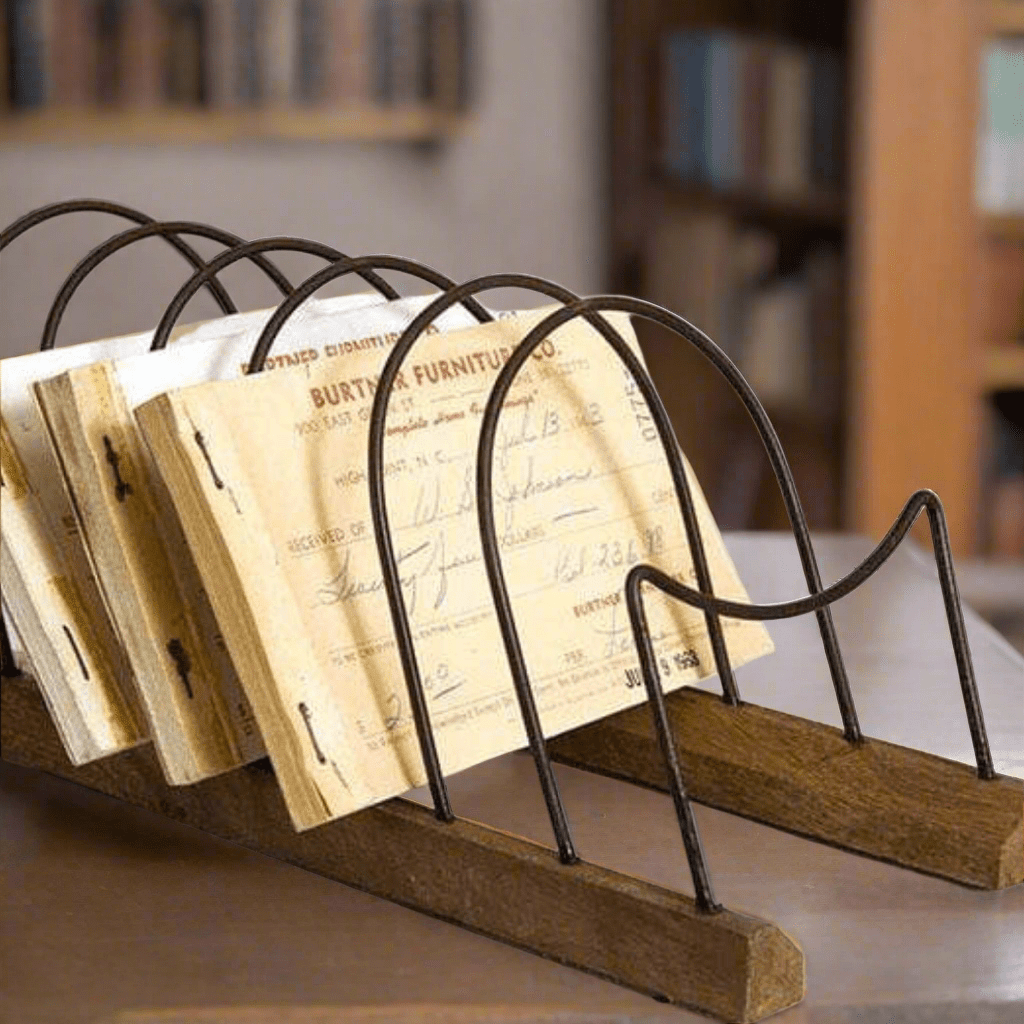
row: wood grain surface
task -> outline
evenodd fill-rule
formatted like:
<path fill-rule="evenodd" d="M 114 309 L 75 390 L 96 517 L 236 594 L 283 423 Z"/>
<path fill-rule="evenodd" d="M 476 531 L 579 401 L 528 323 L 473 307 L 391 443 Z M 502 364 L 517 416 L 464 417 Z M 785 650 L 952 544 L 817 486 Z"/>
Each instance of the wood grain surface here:
<path fill-rule="evenodd" d="M 693 1011 L 653 1003 L 648 997 L 260 855 L 167 818 L 39 772 L 0 763 L 0 1021 L 4 1024 L 98 1024 L 130 1009 L 358 1007 L 412 1003 L 541 1006 L 676 1024 L 700 1024 Z M 695 808 L 717 894 L 725 904 L 779 923 L 808 953 L 807 998 L 776 1018 L 782 1024 L 1016 1024 L 1024 1015 L 1024 885 L 991 893 L 967 888 L 818 843 L 703 806 Z M 935 576 L 926 557 L 913 548 L 900 551 L 876 577 L 834 609 L 864 730 L 881 739 L 969 764 L 971 751 Z M 670 889 L 692 892 L 669 797 L 656 791 L 557 764 L 556 773 L 578 847 L 587 859 Z M 838 715 L 813 618 L 770 624 L 777 653 L 739 670 L 741 693 L 751 703 L 837 726 Z M 514 754 L 449 779 L 456 812 L 545 845 L 552 842 L 531 759 Z M 970 611 L 967 623 L 997 770 L 1024 776 L 1024 659 Z M 735 534 L 725 539 L 754 601 L 784 601 L 805 592 L 791 537 Z M 871 546 L 862 538 L 833 536 L 816 541 L 823 578 L 830 583 L 859 563 Z"/>
<path fill-rule="evenodd" d="M 796 943 L 771 923 L 729 911 L 702 913 L 689 896 L 585 862 L 567 867 L 549 848 L 464 819 L 444 824 L 422 805 L 398 797 L 308 832 L 295 833 L 270 767 L 251 766 L 187 787 L 167 787 L 151 747 L 140 748 L 79 768 L 69 763 L 34 683 L 26 677 L 4 681 L 0 691 L 0 741 L 6 761 L 46 771 L 173 818 L 255 850 L 617 982 L 673 1004 L 691 1007 L 727 1021 L 755 1022 L 801 1001 L 804 993 L 804 957 Z"/>
<path fill-rule="evenodd" d="M 658 1024 L 665 1021 L 665 1016 L 651 1013 L 583 1013 L 564 1008 L 528 1008 L 496 1005 L 473 1006 L 416 1004 L 412 1005 L 348 1007 L 295 1007 L 201 1008 L 182 1010 L 129 1011 L 116 1017 L 111 1024 Z"/>
<path fill-rule="evenodd" d="M 979 888 L 998 889 L 1024 883 L 1024 781 L 1004 776 L 983 782 L 968 765 L 870 738 L 856 747 L 846 742 L 840 729 L 750 704 L 732 708 L 710 693 L 689 690 L 672 694 L 666 702 L 689 794 L 700 802 L 846 849 Z M 551 754 L 564 763 L 667 790 L 667 776 L 648 707 L 634 708 L 550 741 Z"/>

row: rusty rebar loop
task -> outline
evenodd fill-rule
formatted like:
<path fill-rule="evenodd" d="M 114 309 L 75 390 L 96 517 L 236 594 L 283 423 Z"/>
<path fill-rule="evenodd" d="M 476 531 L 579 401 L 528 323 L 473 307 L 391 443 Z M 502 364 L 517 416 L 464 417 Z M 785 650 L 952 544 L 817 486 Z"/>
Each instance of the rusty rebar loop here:
<path fill-rule="evenodd" d="M 111 215 L 142 225 L 156 223 L 156 219 L 139 211 L 121 204 L 102 200 L 82 198 L 48 204 L 29 212 L 8 225 L 0 234 L 0 252 L 7 248 L 12 242 L 35 227 L 58 217 L 85 212 Z M 176 235 L 166 235 L 165 239 L 195 267 L 202 267 L 205 262 L 195 250 Z M 235 312 L 235 308 L 224 286 L 217 280 L 212 280 L 207 287 L 221 310 L 226 313 Z"/>
<path fill-rule="evenodd" d="M 811 594 L 821 593 L 823 586 L 806 519 L 792 473 L 779 438 L 764 407 L 738 368 L 720 347 L 703 332 L 680 316 L 651 302 L 626 296 L 604 295 L 580 300 L 574 307 L 556 311 L 549 319 L 535 328 L 535 332 L 547 334 L 577 316 L 589 318 L 595 310 L 607 312 L 624 312 L 661 325 L 687 340 L 716 368 L 739 398 L 751 418 L 764 446 L 781 492 L 790 522 L 808 589 Z M 853 744 L 861 742 L 862 734 L 848 677 L 829 607 L 821 606 L 815 612 L 843 724 L 845 738 Z M 699 562 L 695 559 L 700 591 L 710 594 L 710 588 L 703 585 Z"/>
<path fill-rule="evenodd" d="M 204 269 L 196 271 L 188 281 L 182 286 L 168 305 L 154 334 L 151 351 L 156 351 L 166 347 L 173 329 L 189 301 L 209 280 L 232 264 L 255 255 L 270 252 L 297 252 L 319 257 L 332 263 L 349 258 L 339 250 L 314 240 L 288 236 L 281 236 L 254 240 L 231 248 L 210 259 Z M 358 273 L 362 279 L 387 299 L 399 299 L 399 294 L 394 287 L 372 270 L 364 269 Z"/>
<path fill-rule="evenodd" d="M 370 430 L 369 489 L 375 538 L 382 566 L 386 593 L 419 745 L 437 818 L 449 822 L 454 820 L 449 794 L 440 764 L 415 651 L 415 647 L 402 596 L 396 558 L 387 522 L 383 485 L 383 431 L 386 408 L 377 419 L 371 419 Z M 381 255 L 356 258 L 344 257 L 308 278 L 279 306 L 265 326 L 251 356 L 247 372 L 252 373 L 262 370 L 274 340 L 291 315 L 320 288 L 348 274 L 371 270 L 391 270 L 418 278 L 441 289 L 454 288 L 454 282 L 434 269 L 415 261 L 399 257 Z M 482 323 L 492 320 L 491 314 L 475 300 L 469 299 L 463 306 Z M 376 393 L 381 394 L 381 385 L 387 374 L 386 366 Z"/>
<path fill-rule="evenodd" d="M 54 346 L 61 321 L 71 299 L 89 274 L 108 258 L 127 247 L 150 237 L 175 237 L 182 234 L 210 239 L 226 246 L 235 247 L 246 241 L 230 232 L 199 222 L 181 221 L 149 223 L 117 235 L 96 247 L 79 262 L 64 281 L 50 309 L 44 329 L 40 349 L 47 350 Z M 286 297 L 292 292 L 292 284 L 279 268 L 264 256 L 257 254 L 250 257 L 251 261 L 262 270 Z M 229 308 L 220 307 L 225 314 L 238 312 L 229 299 Z M 196 270 L 205 270 L 207 262 L 200 260 Z"/>

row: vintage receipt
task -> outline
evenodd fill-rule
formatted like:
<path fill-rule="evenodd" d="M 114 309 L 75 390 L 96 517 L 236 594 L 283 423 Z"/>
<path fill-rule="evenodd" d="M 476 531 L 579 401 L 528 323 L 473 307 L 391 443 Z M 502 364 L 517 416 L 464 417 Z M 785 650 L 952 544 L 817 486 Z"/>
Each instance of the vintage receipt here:
<path fill-rule="evenodd" d="M 168 783 L 185 785 L 227 771 L 266 755 L 249 707 L 224 648 L 221 632 L 170 503 L 135 424 L 131 408 L 169 388 L 237 377 L 246 364 L 269 316 L 269 311 L 251 315 L 202 344 L 175 345 L 158 352 L 83 366 L 35 385 L 36 399 L 48 425 L 85 546 L 134 673 L 154 747 Z M 276 340 L 268 366 L 299 365 L 320 359 L 350 339 L 395 336 L 434 296 L 366 303 L 331 300 L 314 307 L 313 314 L 294 318 Z M 476 322 L 459 306 L 443 319 L 453 327 Z"/>
<path fill-rule="evenodd" d="M 17 466 L 25 487 L 3 489 L 1 526 L 3 559 L 0 563 L 5 606 L 13 620 L 72 762 L 81 764 L 116 752 L 144 740 L 147 731 L 137 706 L 132 672 L 112 624 L 79 530 L 76 512 L 64 488 L 60 468 L 31 389 L 37 381 L 103 360 L 145 353 L 151 343 L 152 331 L 8 358 L 0 361 L 0 414 L 4 427 L 5 465 Z M 267 318 L 270 311 L 256 311 L 180 327 L 173 336 L 173 347 L 201 343 Z M 363 294 L 310 303 L 303 316 L 314 321 L 319 317 L 379 301 L 379 295 Z"/>
<path fill-rule="evenodd" d="M 383 353 L 354 350 L 342 357 L 241 381 L 207 384 L 159 397 L 136 412 L 180 514 L 298 828 L 309 827 L 421 784 L 424 778 L 370 524 L 366 479 L 367 421 Z M 495 506 L 505 570 L 545 731 L 550 736 L 640 702 L 644 695 L 621 589 L 629 566 L 647 560 L 692 582 L 693 571 L 665 460 L 643 402 L 622 367 L 589 326 L 577 321 L 553 335 L 523 372 L 501 419 L 495 456 Z M 524 745 L 524 734 L 482 565 L 473 490 L 477 433 L 488 390 L 508 353 L 540 315 L 536 313 L 422 339 L 410 357 L 391 400 L 385 463 L 392 527 L 436 737 L 445 771 L 452 772 Z M 665 686 L 671 689 L 715 671 L 702 615 L 652 593 L 647 607 Z M 693 489 L 717 593 L 741 600 L 747 598 L 695 480 Z M 724 624 L 732 661 L 738 665 L 773 649 L 763 625 L 727 619 Z M 636 344 L 627 318 L 609 318 Z"/>

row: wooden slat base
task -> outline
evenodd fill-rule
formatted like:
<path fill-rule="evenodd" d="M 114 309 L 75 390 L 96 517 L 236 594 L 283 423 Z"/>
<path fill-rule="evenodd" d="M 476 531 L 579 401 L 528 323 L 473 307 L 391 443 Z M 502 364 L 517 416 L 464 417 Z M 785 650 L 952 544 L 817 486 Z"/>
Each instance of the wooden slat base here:
<path fill-rule="evenodd" d="M 727 911 L 712 915 L 698 912 L 691 897 L 590 864 L 563 866 L 550 849 L 464 819 L 443 825 L 427 808 L 399 798 L 300 835 L 293 831 L 272 771 L 256 765 L 187 787 L 168 787 L 148 746 L 77 768 L 68 763 L 35 685 L 23 678 L 0 683 L 0 749 L 5 760 L 46 771 L 169 816 L 255 850 L 314 871 L 363 890 L 664 999 L 730 1021 L 754 1022 L 801 1001 L 804 991 L 804 957 L 798 946 L 773 923 Z"/>
<path fill-rule="evenodd" d="M 997 890 L 1024 882 L 1024 781 L 1006 777 L 982 782 L 967 765 L 874 739 L 852 748 L 838 729 L 754 705 L 729 707 L 713 694 L 686 688 L 666 700 L 688 791 L 696 801 L 844 849 L 975 887 Z M 552 740 L 548 745 L 553 757 L 568 764 L 661 789 L 666 788 L 666 778 L 649 709 L 643 705 Z"/>

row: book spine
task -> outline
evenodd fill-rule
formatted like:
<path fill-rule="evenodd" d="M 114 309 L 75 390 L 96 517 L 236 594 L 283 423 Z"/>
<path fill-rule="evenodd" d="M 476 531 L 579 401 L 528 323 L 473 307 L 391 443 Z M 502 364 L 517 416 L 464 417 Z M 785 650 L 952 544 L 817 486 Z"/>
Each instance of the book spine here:
<path fill-rule="evenodd" d="M 770 411 L 798 412 L 806 409 L 811 397 L 810 332 L 809 290 L 803 273 L 778 279 L 761 290 L 751 303 L 742 347 L 743 355 L 740 368 L 759 398 Z"/>
<path fill-rule="evenodd" d="M 740 120 L 743 127 L 744 141 L 742 149 L 742 177 L 745 185 L 754 189 L 762 187 L 765 173 L 767 113 L 768 69 L 769 55 L 767 42 L 761 40 L 750 40 L 742 70 Z"/>
<path fill-rule="evenodd" d="M 120 100 L 122 93 L 122 54 L 124 7 L 125 0 L 98 0 L 95 24 L 97 55 L 96 97 L 98 103 L 105 105 L 114 104 Z"/>
<path fill-rule="evenodd" d="M 375 102 L 389 106 L 394 104 L 397 98 L 396 81 L 396 52 L 398 29 L 398 0 L 374 0 L 372 15 L 373 56 L 372 69 L 372 94 Z"/>
<path fill-rule="evenodd" d="M 831 246 L 823 245 L 812 251 L 806 259 L 806 278 L 808 283 L 811 350 L 811 381 L 812 409 L 823 423 L 836 425 L 842 420 L 844 385 L 844 337 L 843 326 L 846 322 L 844 303 L 844 276 L 842 259 L 838 250 Z"/>
<path fill-rule="evenodd" d="M 326 77 L 325 71 L 326 41 L 325 30 L 327 26 L 326 9 L 326 0 L 298 0 L 297 25 L 297 71 L 296 94 L 299 102 L 309 105 L 317 104 L 323 101 Z"/>
<path fill-rule="evenodd" d="M 707 139 L 710 115 L 708 94 L 709 86 L 711 39 L 707 33 L 701 32 L 694 35 L 688 57 L 685 78 L 685 107 L 687 147 L 692 154 L 693 175 L 695 179 L 703 181 L 708 179 L 709 171 Z"/>
<path fill-rule="evenodd" d="M 373 32 L 371 0 L 327 0 L 326 13 L 329 25 L 327 30 L 328 50 L 326 57 L 326 96 L 329 104 L 344 107 L 360 107 L 368 105 L 371 97 L 371 49 Z"/>
<path fill-rule="evenodd" d="M 416 55 L 416 68 L 415 99 L 418 104 L 429 107 L 436 105 L 438 80 L 437 67 L 437 48 L 435 44 L 437 29 L 437 0 L 420 0 L 415 6 Z"/>
<path fill-rule="evenodd" d="M 204 10 L 199 0 L 179 0 L 168 9 L 167 28 L 166 91 L 169 101 L 183 105 L 194 106 L 202 103 L 205 95 L 204 74 Z"/>
<path fill-rule="evenodd" d="M 727 68 L 728 76 L 728 102 L 729 106 L 727 144 L 728 148 L 727 169 L 727 184 L 731 187 L 742 185 L 744 178 L 744 153 L 747 143 L 743 118 L 743 92 L 744 70 L 747 63 L 750 50 L 750 40 L 741 36 L 733 36 L 729 43 Z"/>
<path fill-rule="evenodd" d="M 734 135 L 733 120 L 735 111 L 734 94 L 734 42 L 727 34 L 717 33 L 711 37 L 710 47 L 707 98 L 708 123 L 705 128 L 707 153 L 708 175 L 712 184 L 717 187 L 726 187 L 732 182 L 733 148 Z"/>
<path fill-rule="evenodd" d="M 8 22 L 6 4 L 6 0 L 0 3 L 0 112 L 5 112 L 11 105 L 11 83 L 12 55 L 8 42 Z M 8 632 L 12 639 L 13 645 L 13 633 Z"/>
<path fill-rule="evenodd" d="M 9 88 L 12 106 L 22 109 L 36 108 L 45 105 L 47 98 L 47 90 L 42 10 L 39 0 L 7 0 L 7 35 L 11 69 Z"/>
<path fill-rule="evenodd" d="M 420 62 L 419 8 L 419 0 L 393 0 L 395 22 L 394 45 L 394 101 L 396 105 L 409 106 L 416 104 L 419 90 L 418 86 Z"/>
<path fill-rule="evenodd" d="M 42 91 L 43 103 L 47 105 L 55 103 L 55 44 L 56 0 L 36 0 L 37 5 L 36 10 L 37 27 L 41 48 Z"/>
<path fill-rule="evenodd" d="M 459 13 L 454 0 L 434 0 L 432 19 L 432 63 L 434 70 L 434 104 L 439 110 L 456 111 L 462 102 L 462 67 L 460 53 L 460 28 Z"/>
<path fill-rule="evenodd" d="M 276 0 L 267 6 L 263 59 L 266 70 L 266 99 L 272 104 L 284 106 L 292 102 L 296 94 L 298 35 L 298 0 Z"/>
<path fill-rule="evenodd" d="M 241 105 L 256 106 L 263 102 L 265 91 L 264 76 L 261 61 L 264 3 L 260 0 L 235 0 L 235 51 L 237 62 L 237 78 L 235 94 Z"/>
<path fill-rule="evenodd" d="M 1021 116 L 1024 102 L 1024 49 L 1019 41 L 1002 40 L 988 47 L 983 62 L 983 93 L 985 100 L 984 127 L 980 144 L 980 164 L 977 176 L 977 194 L 979 205 L 990 211 L 1024 211 L 1024 120 Z"/>
<path fill-rule="evenodd" d="M 93 104 L 97 98 L 97 27 L 98 10 L 96 0 L 55 0 L 54 19 L 54 74 L 54 103 L 65 108 Z"/>
<path fill-rule="evenodd" d="M 686 114 L 686 69 L 689 50 L 694 43 L 689 33 L 677 32 L 669 35 L 664 39 L 662 49 L 662 88 L 661 92 L 662 114 L 662 136 L 661 140 L 662 164 L 668 173 L 686 179 L 693 177 L 693 155 L 688 145 Z"/>
<path fill-rule="evenodd" d="M 122 45 L 123 73 L 123 100 L 134 107 L 151 107 L 160 104 L 164 97 L 164 79 L 166 27 L 158 0 L 127 0 L 124 20 Z"/>
<path fill-rule="evenodd" d="M 477 16 L 477 0 L 454 0 L 456 36 L 454 45 L 458 64 L 458 95 L 456 109 L 460 111 L 467 111 L 472 103 L 476 86 L 475 71 L 476 62 L 473 41 L 475 35 L 474 22 Z"/>
<path fill-rule="evenodd" d="M 774 49 L 771 65 L 769 96 L 770 111 L 766 174 L 768 187 L 780 192 L 802 192 L 810 185 L 810 61 L 806 52 L 794 46 L 782 45 Z"/>
<path fill-rule="evenodd" d="M 206 89 L 206 102 L 213 109 L 230 109 L 237 104 L 237 79 L 238 57 L 236 46 L 235 0 L 207 0 L 204 11 L 205 21 L 204 82 Z"/>
<path fill-rule="evenodd" d="M 815 183 L 825 188 L 833 189 L 839 187 L 842 177 L 843 103 L 843 68 L 839 55 L 833 51 L 818 49 L 811 54 L 811 150 L 812 176 Z"/>

